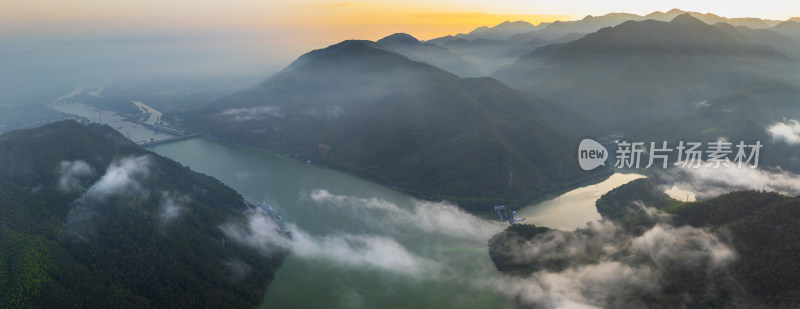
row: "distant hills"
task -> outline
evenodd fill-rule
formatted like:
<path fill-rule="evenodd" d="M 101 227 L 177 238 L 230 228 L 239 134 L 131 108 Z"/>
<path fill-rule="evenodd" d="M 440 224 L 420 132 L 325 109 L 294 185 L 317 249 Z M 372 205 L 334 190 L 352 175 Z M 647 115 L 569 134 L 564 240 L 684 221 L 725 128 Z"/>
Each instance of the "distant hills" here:
<path fill-rule="evenodd" d="M 768 132 L 768 128 L 777 123 L 788 123 L 792 120 L 800 120 L 800 85 L 775 79 L 751 84 L 736 91 L 702 103 L 692 112 L 644 125 L 632 133 L 631 139 L 666 141 L 676 143 L 680 140 L 715 141 L 721 138 L 734 142 L 745 141 L 751 144 L 759 140 L 765 147 L 761 154 L 760 166 L 776 166 L 796 172 L 800 171 L 800 156 L 797 152 L 796 145 L 777 140 Z"/>
<path fill-rule="evenodd" d="M 575 110 L 594 115 L 599 122 L 630 130 L 645 123 L 692 111 L 698 102 L 710 99 L 763 79 L 796 79 L 800 68 L 798 60 L 778 51 L 786 47 L 777 44 L 789 43 L 762 34 L 752 35 L 749 28 L 742 31 L 725 24 L 709 25 L 689 14 L 683 14 L 668 22 L 650 20 L 625 22 L 612 28 L 606 28 L 571 42 L 546 46 L 522 57 L 513 64 L 499 70 L 492 75 L 514 87 L 532 92 Z M 765 45 L 774 41 L 775 46 Z"/>
<path fill-rule="evenodd" d="M 430 40 L 428 42 L 436 44 L 442 44 L 457 39 L 462 39 L 470 41 L 481 39 L 500 40 L 506 40 L 515 34 L 533 31 L 546 27 L 549 23 L 541 23 L 536 26 L 524 21 L 505 21 L 493 27 L 481 26 L 466 34 L 462 33 L 451 35 Z"/>
<path fill-rule="evenodd" d="M 790 20 L 779 24 L 771 29 L 793 39 L 800 42 L 800 21 L 796 20 Z"/>
<path fill-rule="evenodd" d="M 472 63 L 468 62 L 459 55 L 452 52 L 448 48 L 429 43 L 422 42 L 410 35 L 405 33 L 396 33 L 380 39 L 376 42 L 365 40 L 348 40 L 329 46 L 325 48 L 311 51 L 302 55 L 282 71 L 285 72 L 293 70 L 306 64 L 311 60 L 321 56 L 337 52 L 343 48 L 355 43 L 367 45 L 375 48 L 400 54 L 412 60 L 427 63 L 438 67 L 449 72 L 463 77 L 467 77 L 480 75 Z"/>
<path fill-rule="evenodd" d="M 655 12 L 645 15 L 640 15 L 625 13 L 612 13 L 600 16 L 587 16 L 582 19 L 573 21 L 556 21 L 552 23 L 544 23 L 534 26 L 523 21 L 511 22 L 507 21 L 494 27 L 480 27 L 467 34 L 450 35 L 430 40 L 427 42 L 447 47 L 463 57 L 478 67 L 481 73 L 488 75 L 500 67 L 511 63 L 519 57 L 532 52 L 538 48 L 551 44 L 562 43 L 578 39 L 587 34 L 596 32 L 603 28 L 617 26 L 627 21 L 642 21 L 647 20 L 670 21 L 680 15 L 687 14 L 711 25 L 724 23 L 737 27 L 747 27 L 751 29 L 766 30 L 773 30 L 800 42 L 800 32 L 797 28 L 797 22 L 791 20 L 784 22 L 773 20 L 753 18 L 727 18 L 708 13 L 699 13 L 674 9 L 667 12 Z"/>
<path fill-rule="evenodd" d="M 356 173 L 422 197 L 457 201 L 467 208 L 502 200 L 520 202 L 588 177 L 573 164 L 575 140 L 585 135 L 600 136 L 617 130 L 636 137 L 663 136 L 659 128 L 687 127 L 703 104 L 761 81 L 798 81 L 800 43 L 790 38 L 792 22 L 750 19 L 730 19 L 713 15 L 673 10 L 644 16 L 616 13 L 598 17 L 588 16 L 580 21 L 533 25 L 523 22 L 506 22 L 494 27 L 483 27 L 469 33 L 423 42 L 405 33 L 392 34 L 378 41 L 350 40 L 304 54 L 278 74 L 250 88 L 218 100 L 201 110 L 185 114 L 186 125 L 240 144 L 269 149 Z M 463 78 L 458 76 L 474 76 L 513 60 L 487 78 Z M 740 125 L 764 133 L 765 123 Z M 668 140 L 676 139 L 678 132 L 673 131 Z"/>
<path fill-rule="evenodd" d="M 266 255 L 231 241 L 225 242 L 226 236 L 220 228 L 222 224 L 246 223 L 245 206 L 240 195 L 213 178 L 193 172 L 177 163 L 140 148 L 109 127 L 97 125 L 84 126 L 73 121 L 62 121 L 34 129 L 14 131 L 0 136 L 0 228 L 0 299 L 0 307 L 70 308 L 217 307 L 253 307 L 263 302 L 263 294 L 286 253 L 278 250 Z"/>
<path fill-rule="evenodd" d="M 377 41 L 383 48 L 400 53 L 412 60 L 423 62 L 433 65 L 447 71 L 463 77 L 472 77 L 480 75 L 474 65 L 445 47 L 439 46 L 434 44 L 421 42 L 412 36 L 405 33 L 396 33 L 381 39 Z"/>
<path fill-rule="evenodd" d="M 430 65 L 413 61 L 374 42 L 346 41 L 325 49 L 305 54 L 281 73 L 251 88 L 218 100 L 202 110 L 186 116 L 187 125 L 233 142 L 277 151 L 353 172 L 422 197 L 455 201 L 465 208 L 484 209 L 494 202 L 518 203 L 535 198 L 588 176 L 571 159 L 579 136 L 596 127 L 591 120 L 532 95 L 514 90 L 492 78 L 461 78 Z M 397 35 L 385 40 L 398 41 L 415 44 L 409 36 Z"/>
<path fill-rule="evenodd" d="M 507 40 L 519 43 L 523 43 L 535 38 L 551 40 L 573 33 L 586 34 L 598 31 L 603 28 L 616 26 L 626 21 L 632 20 L 637 21 L 646 20 L 669 21 L 680 15 L 688 14 L 708 24 L 725 23 L 735 26 L 743 26 L 754 29 L 771 28 L 779 25 L 783 21 L 754 18 L 727 18 L 709 13 L 701 13 L 686 11 L 678 9 L 673 9 L 666 12 L 657 11 L 646 15 L 639 15 L 627 13 L 611 13 L 600 16 L 593 16 L 589 15 L 579 20 L 573 21 L 557 21 L 550 23 L 542 23 L 536 26 L 524 21 L 506 21 L 493 27 L 478 27 L 469 33 L 446 36 L 430 40 L 429 42 L 440 45 L 456 39 L 463 39 L 471 41 L 480 39 Z"/>

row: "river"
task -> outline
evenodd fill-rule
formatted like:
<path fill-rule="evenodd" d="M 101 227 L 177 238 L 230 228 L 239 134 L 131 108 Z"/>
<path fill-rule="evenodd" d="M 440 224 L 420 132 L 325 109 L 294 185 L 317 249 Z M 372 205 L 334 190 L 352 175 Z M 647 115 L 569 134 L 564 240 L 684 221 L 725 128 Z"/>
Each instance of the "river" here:
<path fill-rule="evenodd" d="M 175 160 L 196 171 L 212 175 L 239 192 L 249 200 L 268 202 L 282 214 L 282 222 L 296 230 L 294 252 L 287 257 L 264 296 L 264 307 L 285 308 L 307 307 L 314 308 L 388 308 L 506 308 L 512 305 L 511 291 L 502 291 L 497 282 L 505 279 L 495 268 L 488 255 L 487 239 L 506 228 L 507 223 L 496 220 L 483 219 L 465 212 L 450 204 L 420 201 L 404 194 L 345 173 L 267 152 L 248 149 L 199 138 L 153 147 L 152 151 Z M 593 201 L 610 189 L 642 176 L 633 174 L 616 174 L 602 182 L 570 191 L 555 199 L 524 208 L 519 212 L 537 225 L 570 230 L 598 217 Z M 136 132 L 136 138 L 160 138 L 160 133 L 103 114 L 103 122 L 109 121 L 124 134 Z M 60 110 L 90 118 L 99 118 L 98 112 L 83 105 L 63 105 Z"/>
<path fill-rule="evenodd" d="M 613 189 L 636 179 L 644 177 L 643 175 L 630 173 L 631 174 L 615 173 L 605 180 L 599 183 L 577 188 L 563 194 L 553 199 L 544 201 L 534 205 L 526 207 L 518 211 L 518 215 L 526 218 L 526 223 L 562 230 L 573 230 L 579 227 L 583 227 L 588 222 L 602 219 L 600 215 L 596 210 L 595 203 L 602 195 Z"/>
<path fill-rule="evenodd" d="M 482 219 L 459 210 L 451 205 L 422 202 L 401 193 L 344 173 L 271 153 L 246 149 L 202 139 L 196 139 L 178 143 L 156 146 L 153 151 L 182 163 L 197 171 L 213 175 L 251 200 L 268 202 L 283 214 L 283 219 L 314 237 L 334 243 L 338 240 L 354 237 L 373 237 L 396 243 L 422 264 L 431 264 L 430 268 L 398 270 L 389 265 L 377 266 L 364 261 L 349 263 L 339 260 L 340 248 L 335 246 L 323 247 L 333 252 L 314 255 L 292 254 L 285 261 L 265 297 L 265 303 L 272 307 L 340 307 L 351 308 L 374 307 L 419 308 L 504 308 L 510 305 L 508 298 L 492 282 L 501 278 L 488 256 L 487 239 L 507 226 L 504 222 Z M 644 176 L 634 174 L 614 174 L 603 182 L 575 189 L 556 198 L 522 209 L 520 213 L 528 217 L 528 223 L 560 229 L 571 230 L 599 217 L 594 207 L 594 201 L 606 192 L 620 185 Z M 394 259 L 408 259 L 377 254 L 371 258 Z"/>
<path fill-rule="evenodd" d="M 127 121 L 116 113 L 108 110 L 102 110 L 80 103 L 60 103 L 51 105 L 51 108 L 65 113 L 83 117 L 94 123 L 99 123 L 106 124 L 112 127 L 132 141 L 150 140 L 151 138 L 157 140 L 173 137 L 173 135 L 156 131 L 139 124 Z"/>
<path fill-rule="evenodd" d="M 505 223 L 483 220 L 459 210 L 454 206 L 422 202 L 383 186 L 337 171 L 270 153 L 250 150 L 202 139 L 194 139 L 178 143 L 156 146 L 153 151 L 182 163 L 197 171 L 213 175 L 251 200 L 268 202 L 282 214 L 282 221 L 293 224 L 316 239 L 327 252 L 315 254 L 293 254 L 288 256 L 265 296 L 265 304 L 277 308 L 302 307 L 383 307 L 428 308 L 456 307 L 505 308 L 508 300 L 480 279 L 499 277 L 488 255 L 487 239 L 506 227 Z M 350 239 L 368 239 L 377 243 L 375 247 L 378 252 L 340 245 Z M 351 255 L 344 258 L 358 260 L 352 263 L 342 260 L 341 255 L 349 255 L 352 251 L 377 259 L 386 259 L 385 263 L 372 263 Z"/>

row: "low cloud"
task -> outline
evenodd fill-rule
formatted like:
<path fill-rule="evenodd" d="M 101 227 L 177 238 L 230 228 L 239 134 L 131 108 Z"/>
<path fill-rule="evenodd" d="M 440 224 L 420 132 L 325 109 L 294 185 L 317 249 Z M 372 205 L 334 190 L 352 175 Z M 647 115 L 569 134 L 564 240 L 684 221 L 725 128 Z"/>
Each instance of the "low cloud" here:
<path fill-rule="evenodd" d="M 180 216 L 185 210 L 185 205 L 191 202 L 191 199 L 186 195 L 180 196 L 176 196 L 171 193 L 166 191 L 162 191 L 158 217 L 161 224 L 166 224 L 174 220 Z"/>
<path fill-rule="evenodd" d="M 409 251 L 402 245 L 390 237 L 371 235 L 354 235 L 345 233 L 322 236 L 312 236 L 293 225 L 289 227 L 293 240 L 291 249 L 294 254 L 302 258 L 315 258 L 327 260 L 338 264 L 353 267 L 367 267 L 391 272 L 397 274 L 415 277 L 420 277 L 424 274 L 436 273 L 439 268 L 438 264 L 430 260 L 420 257 Z"/>
<path fill-rule="evenodd" d="M 254 248 L 266 256 L 285 250 L 289 250 L 297 257 L 303 259 L 316 259 L 323 260 L 347 267 L 376 269 L 406 276 L 419 277 L 425 274 L 436 272 L 439 267 L 437 263 L 418 256 L 409 251 L 395 240 L 389 237 L 374 235 L 356 235 L 347 233 L 319 236 L 310 234 L 293 224 L 288 224 L 286 229 L 289 235 L 271 218 L 255 211 L 249 215 L 246 224 L 227 223 L 220 227 L 229 238 L 238 243 Z"/>
<path fill-rule="evenodd" d="M 506 225 L 491 221 L 484 220 L 466 212 L 455 205 L 444 202 L 439 203 L 422 201 L 414 201 L 412 207 L 407 209 L 385 200 L 374 198 L 365 198 L 342 195 L 335 195 L 325 190 L 315 190 L 310 195 L 311 199 L 322 205 L 332 205 L 351 212 L 353 216 L 358 217 L 367 224 L 379 224 L 382 228 L 411 229 L 433 234 L 442 234 L 457 238 L 474 239 L 484 241 L 504 229 Z M 367 209 L 373 211 L 363 211 Z"/>
<path fill-rule="evenodd" d="M 249 215 L 245 224 L 229 222 L 219 227 L 228 237 L 237 242 L 257 250 L 265 256 L 269 256 L 278 251 L 282 251 L 291 248 L 292 240 L 283 233 L 283 229 L 273 220 L 267 216 L 257 212 L 254 212 Z"/>
<path fill-rule="evenodd" d="M 93 175 L 95 171 L 89 164 L 82 160 L 76 160 L 74 161 L 64 161 L 60 162 L 57 168 L 58 184 L 58 189 L 59 189 L 65 192 L 70 192 L 82 190 L 84 188 L 81 182 L 83 178 Z"/>
<path fill-rule="evenodd" d="M 242 121 L 261 120 L 269 118 L 278 118 L 283 117 L 283 113 L 280 106 L 272 105 L 266 105 L 262 106 L 248 108 L 232 108 L 222 111 L 221 114 L 227 116 L 233 117 L 233 120 L 238 121 Z"/>
<path fill-rule="evenodd" d="M 134 157 L 127 157 L 116 160 L 111 163 L 104 174 L 93 184 L 89 187 L 83 195 L 71 203 L 64 227 L 64 232 L 66 237 L 80 240 L 85 239 L 86 234 L 93 232 L 93 222 L 99 211 L 108 206 L 107 199 L 118 195 L 129 194 L 134 199 L 143 199 L 147 197 L 149 192 L 141 187 L 140 181 L 144 180 L 150 173 L 151 160 L 148 155 Z"/>
<path fill-rule="evenodd" d="M 647 302 L 662 297 L 680 300 L 681 304 L 690 303 L 691 299 L 672 298 L 665 294 L 664 288 L 686 278 L 671 278 L 677 274 L 690 273 L 698 279 L 711 280 L 713 284 L 730 288 L 725 273 L 727 266 L 737 259 L 735 251 L 716 236 L 705 230 L 687 226 L 675 227 L 661 222 L 640 235 L 634 235 L 610 222 L 591 222 L 585 228 L 573 232 L 553 231 L 539 235 L 530 240 L 522 240 L 522 249 L 512 252 L 516 261 L 539 266 L 543 268 L 526 277 L 515 277 L 491 278 L 482 283 L 516 299 L 526 306 L 549 308 L 622 308 L 649 307 Z"/>
<path fill-rule="evenodd" d="M 147 155 L 135 157 L 126 157 L 112 162 L 102 177 L 87 190 L 85 196 L 102 200 L 109 196 L 125 192 L 142 192 L 142 188 L 139 181 L 149 175 L 149 168 L 151 164 L 150 158 Z"/>
<path fill-rule="evenodd" d="M 788 119 L 783 122 L 777 122 L 773 124 L 767 128 L 767 132 L 775 141 L 784 142 L 790 145 L 795 145 L 800 144 L 800 121 L 792 119 Z"/>
<path fill-rule="evenodd" d="M 283 229 L 269 217 L 254 211 L 244 224 L 229 223 L 220 227 L 229 240 L 255 248 L 268 255 L 278 250 L 290 250 L 294 257 L 320 263 L 331 263 L 340 267 L 369 271 L 378 270 L 410 279 L 455 284 L 466 293 L 495 293 L 509 297 L 524 307 L 567 308 L 648 307 L 647 300 L 664 296 L 666 288 L 675 282 L 674 273 L 689 273 L 711 281 L 714 288 L 729 292 L 727 268 L 737 257 L 735 250 L 716 235 L 704 229 L 672 226 L 670 216 L 647 207 L 643 213 L 656 217 L 655 226 L 635 234 L 609 221 L 595 221 L 574 232 L 556 231 L 523 243 L 522 250 L 511 252 L 516 262 L 543 267 L 529 276 L 507 276 L 497 272 L 492 264 L 464 264 L 464 257 L 486 257 L 483 249 L 470 254 L 434 250 L 414 251 L 398 240 L 408 237 L 428 237 L 442 243 L 457 243 L 461 246 L 484 249 L 490 237 L 508 225 L 478 218 L 447 203 L 435 203 L 412 200 L 408 205 L 399 205 L 385 199 L 334 194 L 325 190 L 314 190 L 307 197 L 319 207 L 335 207 L 336 211 L 381 230 L 381 235 L 334 232 L 324 235 L 315 235 L 290 223 Z M 691 302 L 685 295 L 667 295 L 681 302 Z M 361 302 L 370 303 L 375 300 L 355 297 Z"/>
<path fill-rule="evenodd" d="M 644 256 L 648 260 L 660 267 L 664 267 L 668 265 L 683 265 L 687 267 L 705 270 L 715 270 L 726 266 L 731 262 L 735 260 L 737 256 L 733 249 L 726 245 L 716 236 L 705 230 L 688 226 L 676 227 L 668 225 L 659 224 L 631 241 L 631 251 L 640 256 Z"/>
<path fill-rule="evenodd" d="M 732 163 L 730 168 L 722 165 L 718 168 L 710 167 L 705 167 L 705 162 L 698 168 L 672 168 L 662 174 L 664 178 L 673 182 L 681 189 L 695 193 L 696 197 L 700 199 L 706 199 L 737 190 L 764 190 L 777 192 L 789 195 L 797 195 L 800 191 L 800 175 L 781 170 L 770 170 L 745 166 L 740 168 Z"/>

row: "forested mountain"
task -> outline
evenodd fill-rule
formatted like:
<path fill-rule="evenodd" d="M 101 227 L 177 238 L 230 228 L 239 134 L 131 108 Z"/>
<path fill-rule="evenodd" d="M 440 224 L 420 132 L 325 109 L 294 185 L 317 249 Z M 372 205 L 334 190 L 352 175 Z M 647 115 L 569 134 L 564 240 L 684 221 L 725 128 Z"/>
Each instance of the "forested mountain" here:
<path fill-rule="evenodd" d="M 234 142 L 283 152 L 350 171 L 400 188 L 418 196 L 456 201 L 465 207 L 485 207 L 490 201 L 505 200 L 513 202 L 530 199 L 587 176 L 571 158 L 579 136 L 596 126 L 584 116 L 567 110 L 532 95 L 516 91 L 491 78 L 461 78 L 427 64 L 413 61 L 370 42 L 347 41 L 325 49 L 325 53 L 315 52 L 304 55 L 286 70 L 254 87 L 221 99 L 196 113 L 186 116 L 188 125 Z"/>
<path fill-rule="evenodd" d="M 494 76 L 514 87 L 532 92 L 581 112 L 594 115 L 599 122 L 621 129 L 632 129 L 649 122 L 689 112 L 701 101 L 706 101 L 763 79 L 795 79 L 800 71 L 798 61 L 768 45 L 752 40 L 750 36 L 726 25 L 712 26 L 686 13 L 668 22 L 650 20 L 626 22 L 613 28 L 606 28 L 569 43 L 549 45 L 521 58 L 515 63 L 496 72 Z"/>
<path fill-rule="evenodd" d="M 799 252 L 797 235 L 800 229 L 800 198 L 759 191 L 741 191 L 698 202 L 682 203 L 652 192 L 654 185 L 641 178 L 611 191 L 598 200 L 598 209 L 608 221 L 594 223 L 575 231 L 560 231 L 529 225 L 514 225 L 490 240 L 490 254 L 498 269 L 534 286 L 562 274 L 571 276 L 561 284 L 568 284 L 574 280 L 584 280 L 570 291 L 569 297 L 600 307 L 735 307 L 750 308 L 773 307 L 796 307 L 800 301 L 800 283 L 796 280 L 800 265 L 790 258 Z M 612 275 L 608 269 L 620 269 Z M 656 204 L 663 212 L 656 211 Z"/>
<path fill-rule="evenodd" d="M 134 308 L 157 307 L 211 308 L 252 307 L 262 302 L 264 293 L 285 253 L 279 250 L 266 255 L 228 240 L 220 227 L 224 224 L 246 224 L 246 206 L 238 193 L 211 177 L 193 172 L 177 163 L 140 148 L 109 127 L 98 125 L 84 126 L 73 121 L 62 121 L 34 129 L 13 131 L 0 137 L 0 220 L 0 307 L 19 308 Z"/>
<path fill-rule="evenodd" d="M 792 139 L 791 129 L 794 121 L 800 120 L 800 87 L 796 84 L 783 81 L 769 80 L 751 84 L 735 92 L 701 103 L 693 112 L 644 125 L 633 133 L 629 138 L 639 140 L 668 141 L 674 146 L 679 141 L 715 141 L 721 138 L 734 143 L 744 141 L 751 145 L 758 141 L 765 147 L 761 151 L 759 165 L 764 166 L 777 166 L 796 172 L 800 171 L 800 158 L 796 150 L 796 144 Z M 788 133 L 775 129 L 789 129 Z"/>

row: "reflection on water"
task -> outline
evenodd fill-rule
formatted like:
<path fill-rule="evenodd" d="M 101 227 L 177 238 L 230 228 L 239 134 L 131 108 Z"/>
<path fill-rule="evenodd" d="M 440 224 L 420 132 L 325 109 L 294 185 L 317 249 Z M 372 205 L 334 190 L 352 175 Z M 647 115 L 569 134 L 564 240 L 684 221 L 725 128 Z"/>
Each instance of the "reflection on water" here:
<path fill-rule="evenodd" d="M 116 113 L 109 111 L 96 109 L 90 106 L 80 103 L 68 103 L 64 104 L 55 104 L 50 107 L 65 113 L 84 117 L 95 123 L 99 123 L 106 124 L 112 127 L 132 141 L 138 141 L 154 139 L 157 140 L 173 137 L 172 135 L 152 130 L 142 125 L 124 120 L 123 118 Z"/>
<path fill-rule="evenodd" d="M 602 195 L 613 189 L 636 179 L 645 177 L 643 175 L 635 174 L 627 174 L 615 173 L 603 182 L 575 189 L 563 194 L 559 197 L 526 207 L 518 211 L 518 215 L 528 218 L 525 223 L 557 229 L 564 230 L 573 230 L 579 227 L 583 227 L 586 222 L 602 219 L 600 215 L 596 210 L 595 203 Z"/>

